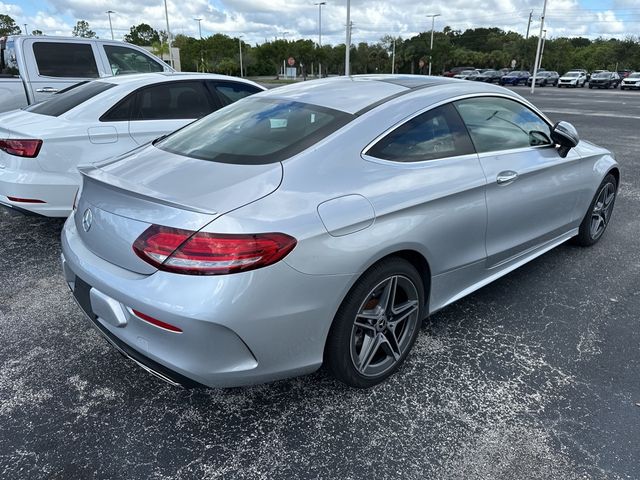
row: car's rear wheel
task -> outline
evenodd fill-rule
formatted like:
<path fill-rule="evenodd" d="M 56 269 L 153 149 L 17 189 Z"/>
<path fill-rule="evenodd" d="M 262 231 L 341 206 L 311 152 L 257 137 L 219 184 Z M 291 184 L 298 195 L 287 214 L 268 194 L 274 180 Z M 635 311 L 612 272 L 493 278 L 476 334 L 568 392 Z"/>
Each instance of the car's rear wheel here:
<path fill-rule="evenodd" d="M 617 193 L 617 182 L 614 175 L 608 174 L 601 183 L 580 226 L 578 235 L 575 238 L 576 243 L 582 246 L 590 246 L 596 243 L 603 235 L 609 223 L 612 214 Z"/>
<path fill-rule="evenodd" d="M 367 270 L 352 288 L 342 303 L 335 317 L 325 348 L 325 363 L 330 372 L 338 379 L 350 386 L 358 388 L 367 388 L 380 383 L 396 371 L 406 358 L 413 345 L 418 334 L 423 314 L 424 298 L 424 290 L 422 278 L 414 267 L 404 259 L 393 257 L 384 260 Z"/>

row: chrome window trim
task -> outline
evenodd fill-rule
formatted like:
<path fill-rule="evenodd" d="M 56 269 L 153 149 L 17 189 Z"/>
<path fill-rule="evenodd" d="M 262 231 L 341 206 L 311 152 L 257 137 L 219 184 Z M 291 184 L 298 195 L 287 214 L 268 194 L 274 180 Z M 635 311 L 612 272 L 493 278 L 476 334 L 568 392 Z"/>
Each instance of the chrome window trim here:
<path fill-rule="evenodd" d="M 453 103 L 457 101 L 475 98 L 503 98 L 514 101 L 531 110 L 547 124 L 551 130 L 554 124 L 536 107 L 525 100 L 501 93 L 491 93 L 483 92 L 479 93 L 466 94 L 449 98 L 433 104 L 418 111 L 402 119 L 379 135 L 373 140 L 367 144 L 361 152 L 361 157 L 366 161 L 372 161 L 376 163 L 399 165 L 423 165 L 429 162 L 469 156 L 474 155 L 478 158 L 509 153 L 516 153 L 520 151 L 528 151 L 534 149 L 555 147 L 553 143 L 547 145 L 524 147 L 487 152 L 471 154 L 457 155 L 415 162 L 400 162 L 392 160 L 378 158 L 368 154 L 369 150 L 382 139 L 411 120 L 429 111 L 449 103 Z"/>

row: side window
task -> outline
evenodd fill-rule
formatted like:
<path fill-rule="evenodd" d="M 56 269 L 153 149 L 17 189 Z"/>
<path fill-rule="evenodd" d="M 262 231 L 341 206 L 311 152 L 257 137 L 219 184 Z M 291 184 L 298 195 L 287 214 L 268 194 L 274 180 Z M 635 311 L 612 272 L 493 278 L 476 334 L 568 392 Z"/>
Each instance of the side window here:
<path fill-rule="evenodd" d="M 258 88 L 248 84 L 232 82 L 227 82 L 209 81 L 207 85 L 217 93 L 224 105 L 230 104 L 245 97 L 263 91 Z"/>
<path fill-rule="evenodd" d="M 136 94 L 132 93 L 120 101 L 100 117 L 99 121 L 103 122 L 122 121 L 130 121 L 132 112 L 135 102 L 135 98 Z"/>
<path fill-rule="evenodd" d="M 91 44 L 50 42 L 36 42 L 32 45 L 39 74 L 43 76 L 75 78 L 98 78 L 98 71 L 96 62 Z"/>
<path fill-rule="evenodd" d="M 182 81 L 178 82 L 164 83 L 140 89 L 137 94 L 136 111 L 132 116 L 132 120 L 192 119 L 197 119 L 209 114 L 213 111 L 209 97 L 203 83 L 199 81 Z"/>
<path fill-rule="evenodd" d="M 456 107 L 468 129 L 476 149 L 479 153 L 546 145 L 551 145 L 551 134 L 549 125 L 529 108 L 515 101 L 504 98 L 492 97 L 481 97 L 455 102 Z"/>
<path fill-rule="evenodd" d="M 473 146 L 465 129 L 457 113 L 452 105 L 448 104 L 428 111 L 410 120 L 387 135 L 366 152 L 367 155 L 378 158 L 400 162 L 416 162 L 474 153 Z"/>
<path fill-rule="evenodd" d="M 117 75 L 137 73 L 162 72 L 164 67 L 149 56 L 129 47 L 109 45 L 104 45 L 104 49 L 113 75 Z"/>

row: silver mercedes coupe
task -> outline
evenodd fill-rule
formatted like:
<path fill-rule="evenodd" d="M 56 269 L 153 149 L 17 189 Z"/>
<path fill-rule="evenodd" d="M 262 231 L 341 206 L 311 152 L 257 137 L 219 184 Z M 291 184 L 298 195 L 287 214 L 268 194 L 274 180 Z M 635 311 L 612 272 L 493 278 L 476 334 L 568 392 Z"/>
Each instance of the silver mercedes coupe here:
<path fill-rule="evenodd" d="M 396 75 L 343 77 L 294 84 L 248 97 L 130 153 L 82 170 L 83 184 L 62 233 L 64 275 L 78 303 L 93 324 L 115 347 L 148 371 L 175 385 L 220 387 L 253 384 L 311 372 L 324 364 L 335 377 L 351 386 L 363 388 L 377 384 L 395 372 L 409 354 L 424 318 L 570 239 L 586 247 L 600 240 L 609 222 L 620 181 L 620 168 L 609 151 L 580 139 L 568 122 L 554 123 L 518 94 L 494 85 L 433 77 Z"/>

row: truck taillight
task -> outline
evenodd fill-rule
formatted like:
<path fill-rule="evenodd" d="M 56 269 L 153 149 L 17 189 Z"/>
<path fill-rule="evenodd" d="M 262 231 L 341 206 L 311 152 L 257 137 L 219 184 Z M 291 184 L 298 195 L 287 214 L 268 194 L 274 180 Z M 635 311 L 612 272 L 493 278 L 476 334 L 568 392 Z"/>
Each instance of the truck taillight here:
<path fill-rule="evenodd" d="M 0 139 L 0 149 L 12 155 L 29 158 L 35 158 L 39 153 L 43 142 L 39 139 Z"/>

